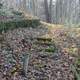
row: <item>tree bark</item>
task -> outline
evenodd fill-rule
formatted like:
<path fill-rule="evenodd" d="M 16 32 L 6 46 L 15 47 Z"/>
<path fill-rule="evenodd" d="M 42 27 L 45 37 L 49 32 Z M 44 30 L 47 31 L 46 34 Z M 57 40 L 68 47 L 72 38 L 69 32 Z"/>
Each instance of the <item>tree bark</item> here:
<path fill-rule="evenodd" d="M 52 22 L 52 0 L 50 0 L 49 11 L 50 19 L 51 24 Z"/>
<path fill-rule="evenodd" d="M 26 8 L 27 8 L 26 4 L 26 0 L 23 0 L 23 12 L 25 12 L 26 14 L 27 10 Z"/>
<path fill-rule="evenodd" d="M 32 9 L 33 7 L 32 11 L 34 16 L 38 15 L 37 14 L 36 9 L 36 5 L 37 1 L 36 0 L 32 0 Z"/>
<path fill-rule="evenodd" d="M 45 11 L 46 19 L 47 22 L 51 22 L 50 17 L 48 5 L 48 1 L 46 0 L 44 0 Z"/>

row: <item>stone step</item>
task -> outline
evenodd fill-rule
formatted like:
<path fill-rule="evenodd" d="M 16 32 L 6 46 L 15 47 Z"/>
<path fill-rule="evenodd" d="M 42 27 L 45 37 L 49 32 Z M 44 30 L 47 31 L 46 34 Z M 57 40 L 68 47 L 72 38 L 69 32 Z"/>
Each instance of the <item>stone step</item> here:
<path fill-rule="evenodd" d="M 54 48 L 47 48 L 46 47 L 45 52 L 55 52 L 56 49 Z"/>
<path fill-rule="evenodd" d="M 37 41 L 42 41 L 47 42 L 45 41 L 51 42 L 53 40 L 50 38 L 43 38 L 39 37 L 35 39 L 37 39 Z"/>
<path fill-rule="evenodd" d="M 55 45 L 51 42 L 43 42 L 37 41 L 33 43 L 36 44 L 49 46 Z"/>

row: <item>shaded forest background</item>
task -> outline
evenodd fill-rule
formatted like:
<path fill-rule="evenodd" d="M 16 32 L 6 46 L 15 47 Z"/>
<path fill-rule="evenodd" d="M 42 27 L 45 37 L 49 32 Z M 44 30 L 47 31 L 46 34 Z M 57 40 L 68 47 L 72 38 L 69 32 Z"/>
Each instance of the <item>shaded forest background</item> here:
<path fill-rule="evenodd" d="M 49 22 L 50 23 L 59 24 L 63 24 L 68 26 L 72 26 L 79 25 L 80 23 L 80 0 L 0 0 L 0 2 L 4 4 L 4 7 L 6 7 L 8 11 L 10 9 L 12 10 L 13 9 L 17 11 L 23 11 L 24 13 L 36 16 L 39 18 L 43 21 Z"/>
<path fill-rule="evenodd" d="M 0 0 L 0 80 L 80 80 L 80 0 Z"/>

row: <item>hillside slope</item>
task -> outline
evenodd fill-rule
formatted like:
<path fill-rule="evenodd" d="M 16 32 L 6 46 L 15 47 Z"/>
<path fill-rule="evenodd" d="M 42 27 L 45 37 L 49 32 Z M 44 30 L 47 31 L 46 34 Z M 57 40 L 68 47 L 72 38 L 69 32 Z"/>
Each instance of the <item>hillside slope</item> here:
<path fill-rule="evenodd" d="M 49 24 L 47 23 L 41 22 L 42 24 L 38 26 L 32 27 L 19 28 L 12 30 L 7 31 L 7 32 L 0 35 L 0 70 L 0 79 L 3 80 L 11 80 L 15 78 L 17 80 L 52 80 L 75 80 L 74 72 L 71 68 L 71 65 L 73 65 L 77 56 L 79 55 L 80 36 L 79 33 L 80 29 L 71 29 L 65 28 L 60 25 Z"/>

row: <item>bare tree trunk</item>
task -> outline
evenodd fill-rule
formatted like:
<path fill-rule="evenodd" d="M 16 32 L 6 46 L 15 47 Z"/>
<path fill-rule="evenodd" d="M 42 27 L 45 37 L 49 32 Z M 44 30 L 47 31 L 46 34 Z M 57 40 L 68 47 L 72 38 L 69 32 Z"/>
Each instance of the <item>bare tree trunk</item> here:
<path fill-rule="evenodd" d="M 51 24 L 52 22 L 52 1 L 54 0 L 50 0 L 49 11 L 49 13 L 50 17 L 49 15 L 50 19 Z"/>
<path fill-rule="evenodd" d="M 79 1 L 79 24 L 80 22 L 80 0 Z"/>
<path fill-rule="evenodd" d="M 26 8 L 27 8 L 26 4 L 26 0 L 23 0 L 23 12 L 25 12 L 26 14 L 27 10 Z"/>
<path fill-rule="evenodd" d="M 47 22 L 51 22 L 50 17 L 48 6 L 48 1 L 46 0 L 44 0 L 45 11 L 46 19 Z"/>
<path fill-rule="evenodd" d="M 33 10 L 32 8 L 33 11 L 32 11 L 35 16 L 37 15 L 36 8 L 36 4 L 37 0 L 32 0 L 32 6 Z"/>

